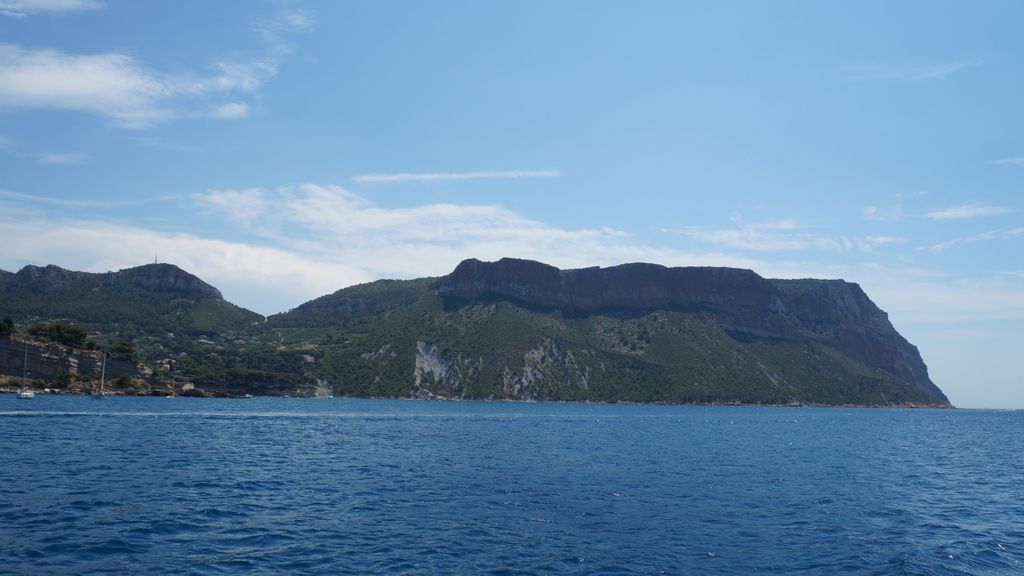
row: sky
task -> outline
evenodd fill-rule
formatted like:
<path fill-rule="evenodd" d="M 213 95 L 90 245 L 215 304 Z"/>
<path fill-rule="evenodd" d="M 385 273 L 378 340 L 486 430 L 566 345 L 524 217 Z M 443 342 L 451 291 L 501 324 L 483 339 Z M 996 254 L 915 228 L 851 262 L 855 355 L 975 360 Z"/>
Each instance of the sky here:
<path fill-rule="evenodd" d="M 227 300 L 267 315 L 348 286 L 378 279 L 444 275 L 465 258 L 527 257 L 563 267 L 646 263 L 748 267 L 768 278 L 836 277 L 860 284 L 906 338 L 917 345 L 935 381 L 959 407 L 1024 408 L 1024 34 L 1024 4 L 1017 2 L 800 2 L 294 1 L 142 2 L 134 0 L 0 0 L 0 268 L 13 272 L 28 264 L 101 272 L 159 261 L 176 264 L 221 289 Z"/>

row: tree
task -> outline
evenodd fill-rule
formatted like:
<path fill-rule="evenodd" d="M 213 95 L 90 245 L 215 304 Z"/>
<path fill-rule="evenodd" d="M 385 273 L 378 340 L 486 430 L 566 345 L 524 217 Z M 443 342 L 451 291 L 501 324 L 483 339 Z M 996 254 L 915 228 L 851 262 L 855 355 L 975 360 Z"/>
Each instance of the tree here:
<path fill-rule="evenodd" d="M 79 326 L 73 324 L 61 322 L 55 322 L 51 323 L 40 323 L 34 325 L 29 328 L 29 334 L 33 336 L 45 339 L 67 346 L 74 348 L 82 348 L 86 341 L 87 334 L 85 330 Z"/>
<path fill-rule="evenodd" d="M 16 328 L 11 318 L 3 318 L 0 322 L 0 338 L 9 338 L 17 332 Z"/>
<path fill-rule="evenodd" d="M 110 352 L 111 356 L 121 359 L 130 360 L 134 358 L 135 351 L 133 346 L 127 342 L 121 341 L 114 344 L 110 348 Z"/>

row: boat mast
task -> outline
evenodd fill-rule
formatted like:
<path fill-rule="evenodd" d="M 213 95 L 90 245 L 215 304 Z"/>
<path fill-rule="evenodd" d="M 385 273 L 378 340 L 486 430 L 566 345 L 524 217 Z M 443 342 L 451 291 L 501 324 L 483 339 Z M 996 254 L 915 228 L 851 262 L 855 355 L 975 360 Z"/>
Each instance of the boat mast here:
<path fill-rule="evenodd" d="M 104 394 L 103 393 L 105 378 L 105 369 L 106 353 L 104 350 L 102 361 L 101 376 L 100 395 Z"/>
<path fill-rule="evenodd" d="M 28 387 L 27 370 L 28 348 L 28 342 L 26 339 L 24 351 L 23 369 L 22 390 L 26 390 Z"/>

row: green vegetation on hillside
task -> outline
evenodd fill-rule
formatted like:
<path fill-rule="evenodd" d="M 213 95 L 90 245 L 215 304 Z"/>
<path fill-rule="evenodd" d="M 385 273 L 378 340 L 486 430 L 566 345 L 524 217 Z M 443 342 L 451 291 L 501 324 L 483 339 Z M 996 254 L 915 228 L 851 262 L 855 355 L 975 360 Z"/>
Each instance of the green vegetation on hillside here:
<path fill-rule="evenodd" d="M 453 300 L 436 294 L 436 279 L 384 280 L 343 289 L 267 319 L 215 297 L 212 287 L 194 292 L 96 280 L 93 276 L 73 272 L 39 288 L 16 288 L 13 275 L 0 276 L 0 312 L 15 321 L 0 323 L 0 337 L 23 325 L 33 337 L 76 347 L 100 346 L 121 362 L 139 364 L 153 382 L 192 382 L 202 388 L 240 394 L 308 394 L 316 390 L 356 396 L 599 401 L 867 404 L 932 403 L 933 398 L 894 375 L 854 359 L 820 338 L 735 338 L 715 310 L 608 310 L 586 313 L 539 309 L 502 299 Z M 811 290 L 813 281 L 785 283 L 784 290 Z"/>
<path fill-rule="evenodd" d="M 270 317 L 268 327 L 285 346 L 295 349 L 305 346 L 315 355 L 315 363 L 305 367 L 306 374 L 329 381 L 339 394 L 397 397 L 414 395 L 417 358 L 425 347 L 436 351 L 437 361 L 448 369 L 440 378 L 432 371 L 423 387 L 432 395 L 463 398 L 541 398 L 554 400 L 772 403 L 881 404 L 928 401 L 889 374 L 867 366 L 824 344 L 809 342 L 742 342 L 731 337 L 707 313 L 658 311 L 582 315 L 532 309 L 507 301 L 446 302 L 431 291 L 429 281 L 383 281 L 347 289 L 314 301 L 287 314 Z"/>

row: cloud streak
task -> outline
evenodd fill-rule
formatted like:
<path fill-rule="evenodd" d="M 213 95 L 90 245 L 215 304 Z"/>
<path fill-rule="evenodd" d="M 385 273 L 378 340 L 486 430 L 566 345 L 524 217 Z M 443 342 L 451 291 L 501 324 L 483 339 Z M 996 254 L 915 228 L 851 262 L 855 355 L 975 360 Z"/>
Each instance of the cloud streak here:
<path fill-rule="evenodd" d="M 964 71 L 980 67 L 989 61 L 985 58 L 965 58 L 952 61 L 924 66 L 901 67 L 887 66 L 871 66 L 860 70 L 856 77 L 866 80 L 895 80 L 919 82 L 936 80 L 948 77 Z"/>
<path fill-rule="evenodd" d="M 844 278 L 859 282 L 895 322 L 930 326 L 943 323 L 996 319 L 1024 319 L 1024 290 L 1018 277 L 1010 275 L 966 281 L 916 269 L 840 264 L 833 261 L 769 260 L 753 258 L 728 250 L 689 251 L 644 243 L 617 229 L 599 228 L 571 230 L 553 226 L 499 206 L 434 204 L 388 209 L 341 187 L 308 184 L 288 187 L 213 190 L 190 197 L 201 219 L 211 220 L 218 235 L 247 230 L 254 238 L 245 242 L 172 231 L 158 231 L 92 219 L 64 219 L 47 212 L 0 211 L 0 267 L 10 270 L 25 264 L 53 264 L 99 272 L 147 263 L 157 254 L 161 261 L 176 263 L 222 289 L 228 299 L 265 314 L 278 312 L 349 285 L 384 278 L 435 276 L 448 273 L 465 257 L 494 260 L 504 256 L 531 258 L 567 268 L 645 261 L 673 265 L 733 266 L 752 269 L 766 277 L 797 278 L 801 277 Z M 756 225 L 762 234 L 806 234 L 796 222 L 783 220 Z M 1 192 L 9 198 L 70 206 L 106 207 L 117 203 L 63 201 Z M 898 237 L 870 236 L 849 241 L 851 250 L 902 242 Z M 994 234 L 1007 239 L 1024 236 L 1024 229 L 1015 228 Z M 840 245 L 829 240 L 829 250 Z"/>
<path fill-rule="evenodd" d="M 48 165 L 78 165 L 86 163 L 90 158 L 89 154 L 82 153 L 45 153 L 40 155 L 38 159 L 41 164 Z"/>
<path fill-rule="evenodd" d="M 96 10 L 102 9 L 106 6 L 101 2 L 94 0 L 0 0 L 0 15 L 12 16 L 21 18 L 26 16 L 46 13 L 53 14 L 60 14 Z"/>
<path fill-rule="evenodd" d="M 728 249 L 762 253 L 792 251 L 816 251 L 845 252 L 857 250 L 866 252 L 885 245 L 903 243 L 903 238 L 892 236 L 876 236 L 856 237 L 820 235 L 806 232 L 804 228 L 792 220 L 779 220 L 770 222 L 739 225 L 731 228 L 711 229 L 698 226 L 689 226 L 677 229 L 666 229 L 662 231 L 677 234 L 708 244 Z"/>
<path fill-rule="evenodd" d="M 998 165 L 1003 165 L 1024 166 L 1024 157 L 1010 157 L 1002 159 L 993 160 L 988 163 Z"/>
<path fill-rule="evenodd" d="M 966 70 L 982 66 L 986 63 L 986 60 L 981 58 L 974 58 L 972 59 L 964 59 L 946 63 L 917 69 L 912 71 L 908 71 L 908 78 L 915 80 L 928 80 L 942 78 Z"/>
<path fill-rule="evenodd" d="M 192 196 L 198 218 L 211 220 L 212 228 L 232 237 L 241 229 L 254 238 L 245 242 L 201 237 L 180 232 L 156 231 L 86 219 L 65 220 L 48 214 L 13 215 L 0 213 L 0 243 L 7 248 L 0 257 L 0 267 L 53 263 L 97 272 L 150 262 L 157 253 L 162 261 L 178 264 L 221 288 L 230 300 L 263 313 L 275 313 L 351 284 L 380 279 L 445 275 L 467 256 L 493 260 L 506 256 L 533 258 L 567 268 L 645 261 L 676 265 L 724 265 L 747 268 L 759 266 L 755 260 L 716 252 L 695 253 L 640 243 L 622 231 L 606 228 L 570 230 L 549 225 L 496 205 L 431 204 L 402 208 L 384 208 L 339 186 L 306 185 L 288 187 L 215 190 Z M 39 203 L 50 200 L 30 197 Z M 43 235 L 29 231 L 47 230 Z"/>
<path fill-rule="evenodd" d="M 1024 236 L 1024 227 L 1018 227 L 1007 230 L 994 230 L 974 235 L 957 238 L 926 246 L 920 247 L 919 250 L 924 250 L 932 252 L 941 252 L 946 251 L 958 245 L 983 241 L 1000 240 L 1010 240 Z"/>
<path fill-rule="evenodd" d="M 19 109 L 31 108 L 72 110 L 92 113 L 109 118 L 118 127 L 135 129 L 148 127 L 175 117 L 187 115 L 189 110 L 232 95 L 253 93 L 277 73 L 277 64 L 271 59 L 258 59 L 246 62 L 216 61 L 211 68 L 213 73 L 201 76 L 164 74 L 150 70 L 128 55 L 117 53 L 80 55 L 51 50 L 33 50 L 10 44 L 0 45 L 0 108 Z M 248 109 L 241 104 L 232 101 L 215 108 L 213 117 L 236 118 L 244 116 Z"/>
<path fill-rule="evenodd" d="M 434 173 L 378 173 L 353 176 L 352 181 L 363 183 L 386 183 L 419 182 L 456 181 L 486 179 L 550 178 L 562 176 L 559 170 L 512 170 L 508 171 L 481 171 Z"/>
<path fill-rule="evenodd" d="M 935 221 L 944 221 L 983 217 L 995 216 L 1014 212 L 1011 208 L 973 204 L 953 207 L 931 211 L 924 214 L 925 218 Z"/>
<path fill-rule="evenodd" d="M 129 201 L 74 200 L 61 199 L 21 193 L 5 190 L 0 190 L 0 199 L 6 198 L 10 200 L 55 206 L 78 208 L 113 208 L 142 205 L 173 200 L 178 198 L 173 196 L 167 196 L 147 198 Z"/>

